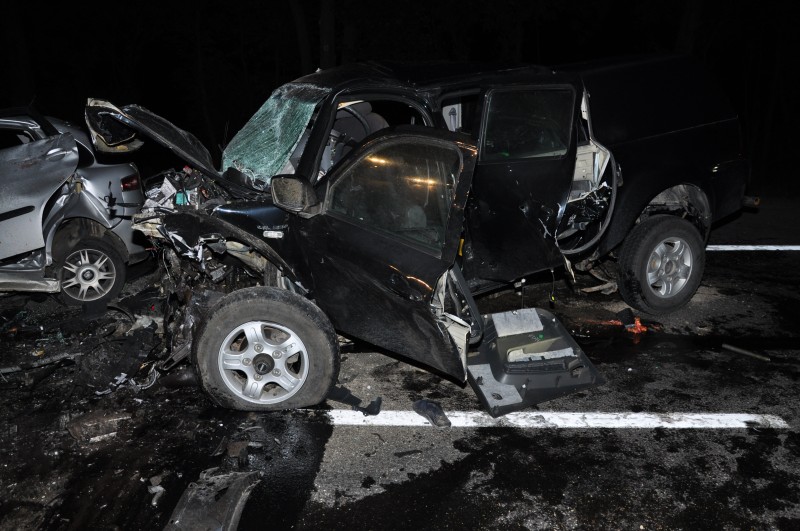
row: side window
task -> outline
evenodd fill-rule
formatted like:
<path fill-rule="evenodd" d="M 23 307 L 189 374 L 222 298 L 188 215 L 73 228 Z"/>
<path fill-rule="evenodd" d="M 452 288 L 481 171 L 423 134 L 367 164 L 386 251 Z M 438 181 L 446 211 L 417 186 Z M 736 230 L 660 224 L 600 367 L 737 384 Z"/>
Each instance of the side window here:
<path fill-rule="evenodd" d="M 328 195 L 330 212 L 343 216 L 372 229 L 408 240 L 438 250 L 442 245 L 456 180 L 461 168 L 461 155 L 454 146 L 402 139 L 382 144 L 355 162 L 337 179 Z"/>
<path fill-rule="evenodd" d="M 542 88 L 535 89 L 498 90 L 489 94 L 485 126 L 481 151 L 481 160 L 488 161 L 550 157 L 564 156 L 569 148 L 574 102 L 573 90 Z"/>
<path fill-rule="evenodd" d="M 372 98 L 367 100 L 357 99 L 343 100 L 338 103 L 333 125 L 320 167 L 322 175 L 341 160 L 357 145 L 368 136 L 387 127 L 402 125 L 426 125 L 426 120 L 420 111 L 406 102 L 393 99 L 378 99 Z"/>

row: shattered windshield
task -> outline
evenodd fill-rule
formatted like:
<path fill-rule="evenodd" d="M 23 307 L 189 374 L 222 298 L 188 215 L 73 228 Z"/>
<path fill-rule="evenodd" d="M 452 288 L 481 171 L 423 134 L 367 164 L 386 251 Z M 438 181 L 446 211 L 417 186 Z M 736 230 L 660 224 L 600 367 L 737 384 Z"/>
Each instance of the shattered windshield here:
<path fill-rule="evenodd" d="M 278 88 L 230 142 L 223 153 L 223 171 L 230 167 L 235 168 L 247 178 L 251 186 L 263 189 L 267 187 L 272 176 L 281 173 L 289 158 L 307 127 L 317 104 L 326 96 L 330 89 L 309 84 L 289 83 Z"/>

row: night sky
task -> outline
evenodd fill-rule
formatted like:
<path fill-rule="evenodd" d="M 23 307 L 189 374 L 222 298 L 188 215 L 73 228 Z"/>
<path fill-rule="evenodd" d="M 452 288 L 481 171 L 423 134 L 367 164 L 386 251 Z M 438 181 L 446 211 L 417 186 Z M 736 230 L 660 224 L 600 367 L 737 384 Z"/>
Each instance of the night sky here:
<path fill-rule="evenodd" d="M 223 146 L 277 86 L 321 67 L 372 59 L 413 61 L 456 60 L 535 63 L 545 65 L 643 53 L 680 52 L 696 56 L 716 78 L 742 117 L 746 154 L 752 161 L 753 173 L 750 194 L 800 193 L 800 181 L 790 165 L 794 136 L 789 117 L 798 114 L 791 104 L 798 92 L 792 83 L 798 65 L 796 20 L 790 2 L 765 2 L 689 0 L 659 1 L 591 1 L 550 0 L 474 2 L 449 0 L 433 1 L 300 0 L 293 3 L 247 0 L 200 2 L 73 2 L 50 8 L 39 2 L 20 2 L 4 5 L 2 58 L 5 72 L 0 107 L 33 104 L 44 113 L 80 122 L 87 97 L 106 99 L 120 105 L 137 102 L 199 136 L 217 159 Z"/>

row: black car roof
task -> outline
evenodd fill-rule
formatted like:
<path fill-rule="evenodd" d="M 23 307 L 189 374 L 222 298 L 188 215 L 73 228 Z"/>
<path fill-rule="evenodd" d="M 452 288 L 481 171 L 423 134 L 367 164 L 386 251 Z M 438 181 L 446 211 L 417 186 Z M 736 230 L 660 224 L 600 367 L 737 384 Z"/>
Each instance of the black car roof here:
<path fill-rule="evenodd" d="M 419 88 L 461 84 L 477 80 L 499 80 L 510 81 L 543 75 L 552 74 L 552 70 L 542 66 L 524 64 L 504 65 L 481 63 L 433 62 L 421 63 L 412 63 L 372 61 L 338 66 L 301 77 L 295 82 L 312 84 L 324 87 L 339 88 L 355 85 L 392 85 Z"/>

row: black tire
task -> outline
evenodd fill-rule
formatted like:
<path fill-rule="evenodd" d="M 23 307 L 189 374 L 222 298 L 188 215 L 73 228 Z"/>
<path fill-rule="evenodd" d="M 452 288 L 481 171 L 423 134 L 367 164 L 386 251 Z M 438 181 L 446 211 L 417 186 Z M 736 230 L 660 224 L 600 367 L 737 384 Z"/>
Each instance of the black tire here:
<path fill-rule="evenodd" d="M 75 306 L 85 304 L 105 304 L 116 297 L 124 286 L 126 278 L 126 268 L 123 258 L 113 245 L 99 238 L 88 237 L 82 239 L 75 245 L 64 252 L 63 256 L 56 258 L 56 272 L 61 284 L 60 298 L 65 304 Z"/>
<path fill-rule="evenodd" d="M 621 248 L 618 260 L 618 287 L 623 300 L 632 307 L 648 314 L 660 315 L 672 312 L 686 305 L 696 292 L 701 282 L 705 263 L 704 244 L 698 229 L 688 221 L 671 215 L 657 215 L 642 221 L 628 234 Z"/>
<path fill-rule="evenodd" d="M 240 410 L 261 411 L 291 409 L 315 405 L 323 401 L 338 379 L 339 359 L 337 337 L 329 320 L 320 309 L 304 297 L 284 290 L 267 287 L 250 287 L 233 292 L 220 299 L 202 321 L 194 337 L 193 356 L 202 386 L 215 403 L 223 407 Z M 226 358 L 231 364 L 223 368 Z M 227 345 L 227 355 L 222 352 Z"/>

